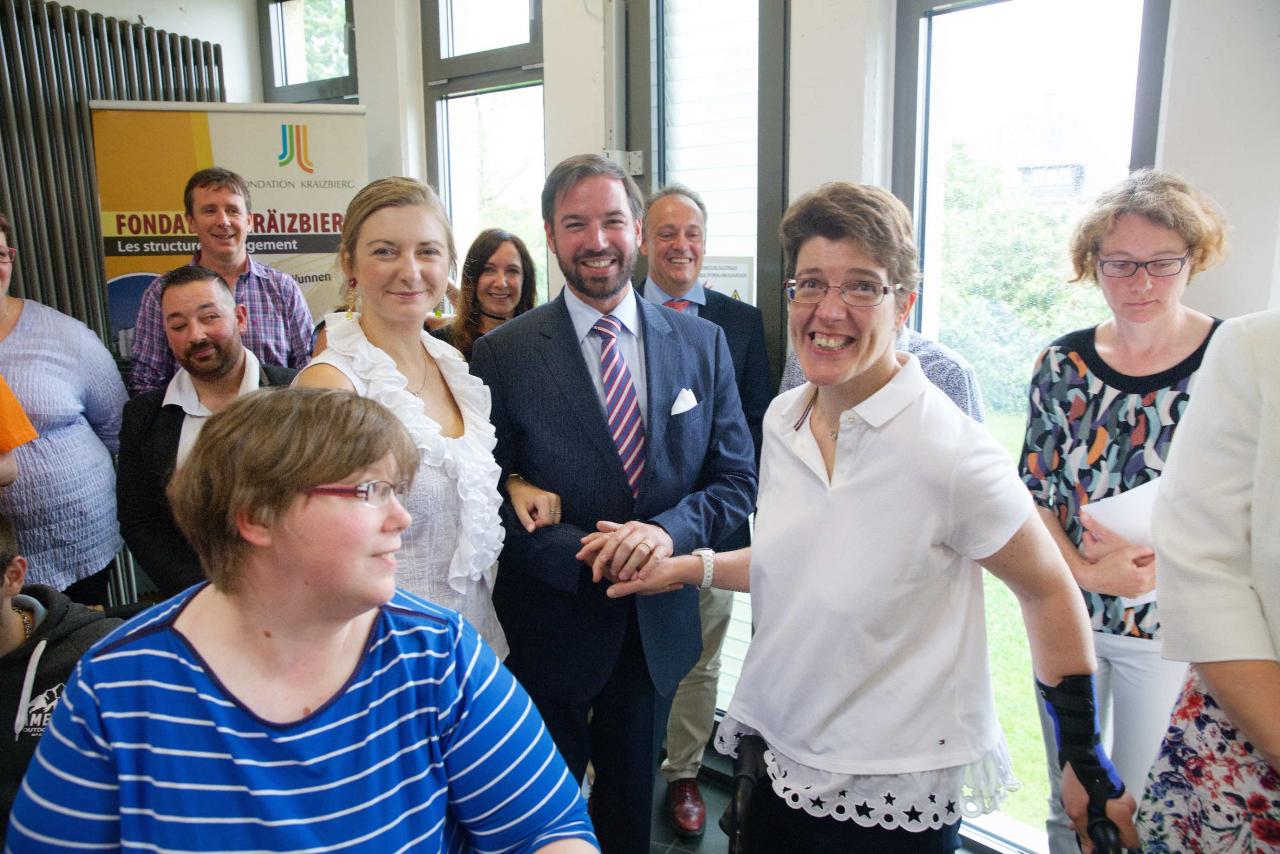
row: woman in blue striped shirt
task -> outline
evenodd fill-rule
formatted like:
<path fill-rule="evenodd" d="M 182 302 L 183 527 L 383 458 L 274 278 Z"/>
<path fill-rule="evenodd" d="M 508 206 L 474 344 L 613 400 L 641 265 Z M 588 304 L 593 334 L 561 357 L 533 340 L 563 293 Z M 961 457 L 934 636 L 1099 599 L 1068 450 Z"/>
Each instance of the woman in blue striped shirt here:
<path fill-rule="evenodd" d="M 211 579 L 132 620 L 91 649 L 68 685 L 15 804 L 7 841 L 12 852 L 102 849 L 193 851 L 301 850 L 590 852 L 597 848 L 580 794 L 527 695 L 459 615 L 394 589 L 395 555 L 410 518 L 399 503 L 417 466 L 418 452 L 399 421 L 379 404 L 344 392 L 289 389 L 253 392 L 210 419 L 191 455 L 170 486 L 174 513 Z"/>

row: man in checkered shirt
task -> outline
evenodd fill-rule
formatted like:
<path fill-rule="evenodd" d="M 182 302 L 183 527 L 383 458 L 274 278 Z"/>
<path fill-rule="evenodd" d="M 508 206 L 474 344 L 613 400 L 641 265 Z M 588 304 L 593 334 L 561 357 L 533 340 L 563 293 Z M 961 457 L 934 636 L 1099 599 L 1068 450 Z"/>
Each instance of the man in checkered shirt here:
<path fill-rule="evenodd" d="M 247 252 L 246 239 L 251 230 L 250 193 L 244 178 L 218 166 L 195 172 L 184 189 L 184 202 L 188 228 L 201 245 L 191 262 L 213 270 L 234 285 L 235 302 L 248 309 L 248 327 L 242 342 L 264 364 L 300 369 L 310 360 L 311 316 L 298 284 L 290 275 L 255 262 Z M 141 299 L 134 333 L 129 390 L 134 394 L 165 387 L 178 368 L 167 342 L 160 305 L 160 278 L 149 284 Z"/>

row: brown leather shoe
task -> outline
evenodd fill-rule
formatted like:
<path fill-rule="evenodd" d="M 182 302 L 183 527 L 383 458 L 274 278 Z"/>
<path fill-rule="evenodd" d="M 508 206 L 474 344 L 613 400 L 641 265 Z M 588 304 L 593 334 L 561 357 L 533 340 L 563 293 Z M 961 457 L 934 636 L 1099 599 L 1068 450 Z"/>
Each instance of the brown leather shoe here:
<path fill-rule="evenodd" d="M 702 835 L 705 827 L 706 807 L 695 779 L 681 779 L 668 783 L 665 800 L 667 816 L 678 836 L 685 838 L 696 838 Z"/>

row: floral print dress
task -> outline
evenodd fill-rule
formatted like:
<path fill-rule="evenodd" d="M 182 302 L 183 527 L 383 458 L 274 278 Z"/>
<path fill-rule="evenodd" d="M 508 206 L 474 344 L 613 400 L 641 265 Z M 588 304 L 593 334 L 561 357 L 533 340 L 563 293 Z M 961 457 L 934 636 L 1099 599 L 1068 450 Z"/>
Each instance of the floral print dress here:
<path fill-rule="evenodd" d="M 1280 851 L 1280 771 L 1270 765 L 1239 732 L 1211 696 L 1193 667 L 1177 704 L 1156 761 L 1151 770 L 1136 819 L 1145 854 L 1172 854 L 1176 852 L 1205 852 L 1209 854 L 1272 854 Z"/>

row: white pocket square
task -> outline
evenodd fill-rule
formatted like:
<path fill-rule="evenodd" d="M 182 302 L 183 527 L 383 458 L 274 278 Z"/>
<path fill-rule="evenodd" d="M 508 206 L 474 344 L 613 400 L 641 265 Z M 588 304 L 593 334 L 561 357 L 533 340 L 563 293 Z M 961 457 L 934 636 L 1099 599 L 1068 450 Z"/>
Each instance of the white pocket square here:
<path fill-rule="evenodd" d="M 698 405 L 698 402 L 690 388 L 683 388 L 679 393 L 673 404 L 670 414 L 673 416 L 681 414 L 692 409 Z"/>

